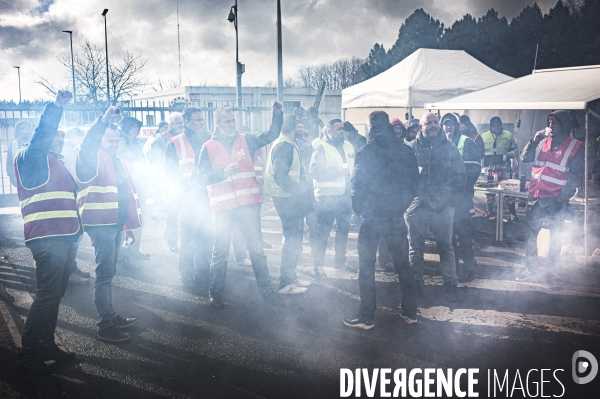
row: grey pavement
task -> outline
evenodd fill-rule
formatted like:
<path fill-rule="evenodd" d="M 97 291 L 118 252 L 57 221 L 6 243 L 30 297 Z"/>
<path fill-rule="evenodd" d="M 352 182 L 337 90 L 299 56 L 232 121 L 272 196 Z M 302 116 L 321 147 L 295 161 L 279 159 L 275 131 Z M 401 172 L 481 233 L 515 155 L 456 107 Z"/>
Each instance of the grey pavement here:
<path fill-rule="evenodd" d="M 407 325 L 399 318 L 399 290 L 394 273 L 377 273 L 377 311 L 374 330 L 365 331 L 344 327 L 342 320 L 357 313 L 359 301 L 357 274 L 325 268 L 328 278 L 316 281 L 311 274 L 310 251 L 306 243 L 299 275 L 313 283 L 306 294 L 285 297 L 286 308 L 274 309 L 264 306 L 251 268 L 237 266 L 230 258 L 224 300 L 225 310 L 211 309 L 204 292 L 197 296 L 183 290 L 178 281 L 177 254 L 171 253 L 162 237 L 162 226 L 148 218 L 141 249 L 152 256 L 138 272 L 119 268 L 114 281 L 113 302 L 120 315 L 139 318 L 139 324 L 130 330 L 133 339 L 121 344 L 105 344 L 95 339 L 96 314 L 92 299 L 92 285 L 69 287 L 61 305 L 57 335 L 64 346 L 79 355 L 79 364 L 66 365 L 41 385 L 9 365 L 17 347 L 1 340 L 0 397 L 53 397 L 143 398 L 162 397 L 187 398 L 320 398 L 340 397 L 340 369 L 375 368 L 480 368 L 477 392 L 487 398 L 487 370 L 509 371 L 512 379 L 517 369 L 524 375 L 531 369 L 563 369 L 557 373 L 568 397 L 585 397 L 600 385 L 600 377 L 588 385 L 576 385 L 571 378 L 571 357 L 576 350 L 587 350 L 600 359 L 600 271 L 567 263 L 557 271 L 566 280 L 564 285 L 515 282 L 514 278 L 523 267 L 521 245 L 494 246 L 484 239 L 475 254 L 481 266 L 476 281 L 460 285 L 459 303 L 445 302 L 435 245 L 427 245 L 425 299 L 419 301 L 419 324 Z M 0 281 L 16 299 L 13 308 L 25 319 L 34 284 L 33 259 L 23 243 L 21 218 L 17 208 L 6 208 L 0 212 L 0 257 Z M 277 283 L 281 250 L 281 227 L 271 202 L 263 204 L 263 235 L 274 248 L 266 250 L 272 281 Z M 87 235 L 79 247 L 78 262 L 80 269 L 94 273 L 93 252 Z M 356 231 L 351 231 L 348 251 L 349 263 L 357 267 Z M 560 394 L 562 387 L 550 374 L 543 394 Z M 328 248 L 326 264 L 333 265 L 333 252 Z M 0 318 L 0 338 L 4 326 Z"/>

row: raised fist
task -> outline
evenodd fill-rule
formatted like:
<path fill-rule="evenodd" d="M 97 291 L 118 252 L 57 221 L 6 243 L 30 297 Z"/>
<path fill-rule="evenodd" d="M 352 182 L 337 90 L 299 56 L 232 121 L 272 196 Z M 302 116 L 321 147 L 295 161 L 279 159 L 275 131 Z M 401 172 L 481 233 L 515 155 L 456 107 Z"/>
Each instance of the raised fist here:
<path fill-rule="evenodd" d="M 116 117 L 120 114 L 120 110 L 118 106 L 110 106 L 106 111 L 103 117 L 102 118 L 102 122 L 104 123 L 108 123 L 110 122 L 112 118 Z"/>
<path fill-rule="evenodd" d="M 282 104 L 275 100 L 273 102 L 272 108 L 273 106 L 273 113 L 277 114 L 281 114 L 282 112 Z"/>
<path fill-rule="evenodd" d="M 54 104 L 59 107 L 61 107 L 66 104 L 69 103 L 72 98 L 73 98 L 72 93 L 66 90 L 59 90 L 56 95 L 56 98 Z"/>

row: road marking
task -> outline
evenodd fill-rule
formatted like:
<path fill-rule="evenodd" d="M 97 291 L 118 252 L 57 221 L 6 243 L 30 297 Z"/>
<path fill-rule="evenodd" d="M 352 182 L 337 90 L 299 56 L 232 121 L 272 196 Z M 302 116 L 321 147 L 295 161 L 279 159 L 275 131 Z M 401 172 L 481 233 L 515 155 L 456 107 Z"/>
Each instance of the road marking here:
<path fill-rule="evenodd" d="M 457 309 L 450 310 L 448 307 L 442 306 L 427 308 L 419 308 L 421 317 L 428 320 L 446 322 L 467 324 L 472 325 L 505 328 L 512 328 L 574 334 L 585 335 L 600 336 L 600 321 L 594 320 L 584 320 L 577 318 L 504 312 L 489 310 Z"/>

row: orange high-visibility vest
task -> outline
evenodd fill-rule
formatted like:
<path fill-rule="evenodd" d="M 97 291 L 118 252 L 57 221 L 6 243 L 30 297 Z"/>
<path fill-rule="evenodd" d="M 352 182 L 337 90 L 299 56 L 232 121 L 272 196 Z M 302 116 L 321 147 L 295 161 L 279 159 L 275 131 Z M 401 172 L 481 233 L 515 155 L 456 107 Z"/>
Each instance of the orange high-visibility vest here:
<path fill-rule="evenodd" d="M 96 175 L 90 180 L 86 182 L 81 182 L 76 175 L 76 179 L 79 189 L 77 196 L 77 202 L 83 226 L 103 226 L 116 225 L 118 221 L 118 194 L 116 176 L 112 159 L 109 153 L 102 149 L 98 149 L 98 165 Z M 123 231 L 137 228 L 141 226 L 141 211 L 138 200 L 138 196 L 126 166 L 122 163 L 127 175 L 128 185 L 129 207 L 126 222 L 123 228 Z"/>
<path fill-rule="evenodd" d="M 175 136 L 172 140 L 175 146 L 175 147 L 179 161 L 179 167 L 181 172 L 183 176 L 189 178 L 192 174 L 194 169 L 195 163 L 195 153 L 185 133 Z"/>
<path fill-rule="evenodd" d="M 249 151 L 244 134 L 239 134 L 235 139 L 230 156 L 226 150 L 222 143 L 214 139 L 210 139 L 205 143 L 212 166 L 213 170 L 221 170 L 232 163 L 237 163 L 239 167 L 238 173 L 232 176 L 227 177 L 224 181 L 211 185 L 207 186 L 211 206 L 214 212 L 219 212 L 234 209 L 241 205 L 245 205 L 261 203 L 261 197 L 258 183 L 252 160 L 252 155 Z"/>
<path fill-rule="evenodd" d="M 567 182 L 570 162 L 577 152 L 582 143 L 570 136 L 562 142 L 556 150 L 550 151 L 552 138 L 548 137 L 542 140 L 537 146 L 534 160 L 532 168 L 532 174 L 529 191 L 529 195 L 535 198 L 550 198 L 558 196 L 562 188 Z"/>

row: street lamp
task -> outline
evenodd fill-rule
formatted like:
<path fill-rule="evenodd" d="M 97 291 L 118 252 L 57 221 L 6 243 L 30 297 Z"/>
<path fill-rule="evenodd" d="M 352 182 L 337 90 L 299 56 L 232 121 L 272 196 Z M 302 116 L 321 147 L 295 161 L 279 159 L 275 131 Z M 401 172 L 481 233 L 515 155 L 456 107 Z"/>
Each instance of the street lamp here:
<path fill-rule="evenodd" d="M 20 71 L 20 66 L 14 66 L 14 68 L 16 68 L 18 72 L 18 78 L 19 96 L 19 104 L 20 106 L 22 101 L 21 96 L 21 88 Z"/>
<path fill-rule="evenodd" d="M 72 34 L 73 32 L 69 30 L 64 30 L 61 32 L 68 33 L 69 33 L 70 37 L 71 56 L 72 60 L 72 73 L 73 93 L 73 101 L 75 105 L 76 103 L 76 85 L 75 81 L 74 60 L 73 45 L 72 38 Z"/>
<path fill-rule="evenodd" d="M 107 101 L 109 108 L 110 106 L 110 95 L 109 74 L 109 64 L 108 57 L 107 36 L 107 30 L 106 15 L 108 11 L 108 9 L 104 9 L 103 13 L 102 11 L 102 16 L 104 17 L 105 33 L 105 48 L 106 54 L 105 52 L 106 64 L 106 81 Z"/>
<path fill-rule="evenodd" d="M 238 35 L 238 31 L 237 0 L 235 0 L 235 5 L 231 7 L 227 20 L 234 23 L 236 34 L 236 81 L 237 103 L 237 107 L 240 108 L 242 107 L 242 89 L 241 76 L 245 71 L 245 65 L 239 62 L 239 54 Z"/>

